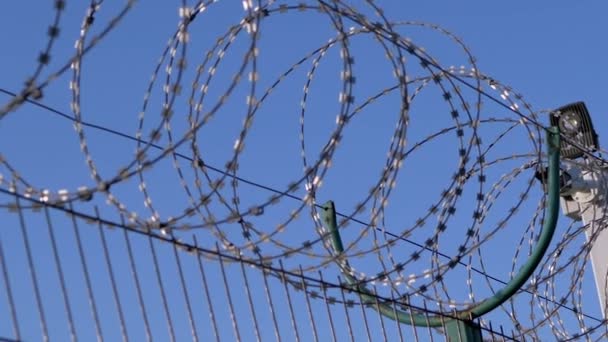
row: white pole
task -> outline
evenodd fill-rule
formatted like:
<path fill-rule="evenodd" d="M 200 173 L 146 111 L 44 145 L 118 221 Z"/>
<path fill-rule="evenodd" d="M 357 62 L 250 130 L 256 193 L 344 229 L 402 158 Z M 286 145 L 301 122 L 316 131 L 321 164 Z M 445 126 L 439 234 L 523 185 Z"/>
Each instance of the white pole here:
<path fill-rule="evenodd" d="M 604 216 L 608 213 L 608 169 L 588 160 L 582 162 L 572 161 L 564 165 L 567 180 L 562 188 L 561 208 L 564 214 L 576 220 L 581 220 L 586 227 L 585 233 L 588 242 L 593 239 L 590 257 L 602 315 L 606 319 L 607 307 L 608 250 L 608 217 Z"/>
<path fill-rule="evenodd" d="M 597 235 L 593 243 L 590 254 L 591 262 L 603 318 L 606 318 L 606 299 L 608 264 L 608 232 L 605 218 L 604 217 L 605 211 L 603 207 L 596 205 L 590 206 L 589 210 L 585 211 L 582 218 L 583 223 L 588 226 L 585 232 L 588 242 L 596 233 Z M 598 230 L 602 230 L 598 234 Z"/>

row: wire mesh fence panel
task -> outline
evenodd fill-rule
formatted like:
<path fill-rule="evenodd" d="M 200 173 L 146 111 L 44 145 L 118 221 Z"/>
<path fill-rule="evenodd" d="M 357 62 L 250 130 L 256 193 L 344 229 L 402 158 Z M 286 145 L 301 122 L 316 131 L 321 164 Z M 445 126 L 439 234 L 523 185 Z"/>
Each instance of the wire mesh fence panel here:
<path fill-rule="evenodd" d="M 66 208 L 60 209 L 46 206 L 41 208 L 26 207 L 3 213 L 4 224 L 1 232 L 3 297 L 1 304 L 3 338 L 10 340 L 223 340 L 343 341 L 378 340 L 446 340 L 444 327 L 431 328 L 402 324 L 383 316 L 376 311 L 373 303 L 365 303 L 338 278 L 333 281 L 288 271 L 279 265 L 266 265 L 239 259 L 216 250 L 199 249 L 195 240 L 178 244 L 170 238 L 117 226 L 112 227 L 79 214 L 66 217 Z M 512 338 L 499 332 L 487 331 L 488 338 L 507 341 Z M 22 226 L 19 217 L 27 217 Z"/>

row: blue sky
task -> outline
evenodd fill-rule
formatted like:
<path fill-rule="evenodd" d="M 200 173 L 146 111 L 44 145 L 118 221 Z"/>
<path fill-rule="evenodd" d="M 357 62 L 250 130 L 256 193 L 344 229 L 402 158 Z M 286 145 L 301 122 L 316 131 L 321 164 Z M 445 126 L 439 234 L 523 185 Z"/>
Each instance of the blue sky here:
<path fill-rule="evenodd" d="M 437 24 L 462 39 L 475 58 L 481 73 L 511 87 L 539 112 L 581 100 L 587 103 L 601 142 L 608 126 L 605 96 L 606 12 L 608 5 L 599 1 L 514 1 L 501 3 L 475 0 L 464 2 L 440 2 L 376 1 L 390 20 Z M 336 128 L 336 116 L 342 108 L 338 101 L 343 84 L 340 78 L 342 63 L 337 45 L 300 63 L 301 59 L 336 36 L 328 17 L 313 11 L 289 11 L 284 16 L 274 12 L 261 22 L 256 97 L 261 100 L 269 87 L 273 89 L 258 110 L 239 159 L 239 177 L 279 190 L 303 177 L 300 132 L 301 101 L 307 93 L 304 139 L 307 163 L 316 161 Z M 152 74 L 179 21 L 178 10 L 182 1 L 140 2 L 82 59 L 81 92 L 82 120 L 134 136 L 138 133 L 138 114 L 146 104 L 142 134 L 146 139 L 153 128 L 160 127 L 167 62 L 163 60 L 148 103 L 143 100 Z M 0 153 L 22 177 L 39 189 L 75 191 L 80 186 L 95 187 L 71 122 L 27 103 L 0 120 Z M 316 195 L 318 204 L 334 199 L 340 211 L 348 215 L 378 181 L 403 103 L 398 91 L 392 91 L 357 114 L 345 128 L 342 141 Z M 404 162 L 381 227 L 396 234 L 405 231 L 440 198 L 458 167 L 458 149 L 469 145 L 470 129 L 462 140 L 446 133 L 415 150 Z M 35 68 L 38 55 L 48 41 L 46 31 L 54 16 L 50 2 L 42 6 L 29 0 L 0 4 L 0 41 L 4 44 L 0 62 L 0 89 L 18 93 Z M 178 138 L 187 133 L 188 98 L 198 67 L 208 50 L 229 27 L 238 23 L 244 14 L 241 2 L 224 0 L 213 4 L 190 25 L 182 94 L 176 98 L 170 132 Z M 138 177 L 112 187 L 113 194 L 144 221 L 158 213 L 162 220 L 179 216 L 190 203 L 170 158 L 165 158 L 143 176 L 154 205 L 146 209 Z M 247 64 L 243 79 L 210 121 L 197 132 L 198 149 L 208 165 L 223 169 L 233 156 L 234 147 L 247 112 L 248 74 L 254 67 Z M 535 188 L 517 216 L 509 220 L 510 226 L 493 236 L 470 262 L 475 267 L 482 267 L 481 259 L 492 275 L 507 280 L 513 264 L 521 265 L 530 233 L 526 228 L 543 194 Z M 353 74 L 358 78 L 353 89 L 354 107 L 396 83 L 381 46 L 367 33 L 352 38 Z M 407 138 L 410 147 L 454 122 L 438 88 L 430 85 L 412 100 Z M 95 129 L 85 128 L 86 140 L 101 177 L 109 180 L 134 158 L 136 143 Z M 471 68 L 467 57 L 454 41 L 428 27 L 401 25 L 396 30 L 438 61 L 442 67 Z M 51 63 L 41 72 L 40 81 L 60 69 L 74 52 L 74 46 L 87 4 L 68 2 L 59 25 L 61 33 L 51 52 Z M 211 109 L 225 94 L 249 47 L 248 34 L 240 33 L 226 51 L 206 94 L 204 109 Z M 452 256 L 462 241 L 476 205 L 476 183 L 466 187 L 438 249 Z M 531 176 L 529 169 L 522 178 L 516 178 L 496 201 L 479 231 L 488 233 L 513 205 Z M 71 115 L 70 69 L 51 81 L 43 91 L 41 103 Z M 413 249 L 402 241 L 389 251 L 367 254 L 353 265 L 369 275 L 382 271 L 383 263 L 408 259 Z M 294 249 L 304 241 L 318 239 L 308 208 L 281 233 L 277 233 L 277 240 Z M 259 230 L 272 233 L 277 225 L 290 220 L 290 213 L 302 203 L 284 198 L 276 205 L 266 208 L 263 216 L 251 218 Z M 534 151 L 525 130 L 519 126 L 496 144 L 487 160 Z M 352 224 L 344 229 L 345 242 L 354 244 L 351 252 L 375 250 L 375 238 L 382 243 L 386 237 Z M 448 274 L 449 291 L 439 295 L 462 303 L 468 301 L 467 271 L 463 268 Z M 273 194 L 240 182 L 238 192 L 242 212 L 265 201 Z M 98 34 L 126 4 L 102 2 L 90 34 Z M 522 165 L 522 158 L 488 167 L 486 195 L 501 176 Z M 20 240 L 18 234 L 7 229 L 0 233 L 5 253 L 24 263 L 22 250 L 11 242 Z M 520 119 L 513 113 L 485 100 L 479 119 L 496 118 Z M 585 274 L 584 309 L 589 315 L 599 316 L 593 284 Z M 414 56 L 407 56 L 406 71 L 411 79 L 429 75 Z M 286 267 L 319 267 L 320 257 L 285 259 Z M 178 160 L 187 185 L 194 190 L 197 175 L 187 161 Z M 241 231 L 225 224 L 223 233 L 238 246 L 247 247 Z M 94 197 L 105 217 L 118 219 L 117 211 L 99 194 Z M 480 130 L 486 144 L 507 126 L 498 122 Z M 209 228 L 197 231 L 204 246 L 212 248 L 219 240 Z M 474 275 L 477 299 L 486 297 L 493 289 Z M 419 275 L 434 264 L 428 256 L 405 273 Z M 0 212 L 3 227 L 18 227 L 18 217 L 4 210 Z M 409 238 L 423 244 L 433 229 L 415 229 Z M 364 1 L 348 2 L 373 19 L 375 14 Z M 281 247 L 262 244 L 263 253 L 281 254 Z M 230 213 L 224 206 L 215 205 L 215 217 L 222 218 Z M 476 101 L 475 93 L 461 86 L 466 101 Z M 557 235 L 563 235 L 570 221 L 562 217 Z M 585 240 L 580 236 L 569 247 L 574 254 Z M 221 193 L 228 199 L 234 197 L 228 181 Z M 369 223 L 371 206 L 356 218 Z M 0 336 L 10 336 L 10 326 L 0 324 Z M 496 315 L 496 323 L 509 325 L 508 317 Z M 192 157 L 188 143 L 177 150 Z M 165 132 L 157 144 L 167 146 L 169 139 Z M 14 268 L 15 284 L 26 282 Z M 9 180 L 11 172 L 4 164 L 0 171 Z M 0 302 L 0 314 L 8 314 L 6 302 Z M 338 268 L 330 266 L 325 272 L 335 277 Z M 326 256 L 327 252 L 318 244 L 313 251 Z M 514 305 L 527 308 L 528 297 Z M 539 114 L 539 121 L 547 125 L 547 114 Z M 304 185 L 293 195 L 304 198 Z M 0 103 L 6 104 L 11 98 L 3 93 Z M 31 215 L 32 222 L 44 222 L 36 214 Z M 572 278 L 569 272 L 563 276 L 565 284 Z M 182 220 L 195 225 L 199 218 Z M 37 324 L 30 318 L 24 318 L 25 324 Z M 150 158 L 160 153 L 151 149 Z M 30 291 L 25 286 L 20 298 Z M 418 83 L 408 89 L 411 95 Z"/>

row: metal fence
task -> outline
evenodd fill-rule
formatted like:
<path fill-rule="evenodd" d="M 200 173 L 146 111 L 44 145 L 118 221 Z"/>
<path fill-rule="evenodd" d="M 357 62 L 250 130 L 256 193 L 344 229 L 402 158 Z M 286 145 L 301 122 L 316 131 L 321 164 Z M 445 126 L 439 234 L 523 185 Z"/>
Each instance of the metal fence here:
<path fill-rule="evenodd" d="M 2 89 L 0 156 L 0 339 L 15 341 L 50 340 L 164 340 L 437 341 L 606 339 L 607 330 L 603 312 L 589 293 L 595 289 L 590 277 L 589 254 L 600 230 L 585 240 L 585 223 L 559 227 L 558 238 L 544 240 L 546 253 L 507 297 L 477 320 L 464 317 L 510 284 L 537 246 L 547 220 L 542 170 L 547 162 L 544 116 L 511 87 L 480 72 L 475 57 L 459 37 L 434 24 L 389 19 L 378 1 L 313 0 L 300 2 L 267 0 L 170 2 L 69 2 L 56 0 L 52 11 L 17 10 L 29 24 L 33 15 L 52 16 L 37 62 L 6 78 L 24 85 L 19 89 Z M 416 42 L 432 34 L 451 42 L 435 51 L 466 64 L 459 68 L 439 65 L 444 56 L 432 54 Z M 331 233 L 322 222 L 319 203 L 332 199 L 345 209 Z M 20 42 L 40 42 L 30 37 L 38 26 L 21 30 Z M 128 115 L 137 127 L 133 135 L 122 129 Z M 328 239 L 331 234 L 344 236 L 345 248 L 335 238 L 333 249 Z M 588 150 L 583 152 L 598 160 L 598 169 L 607 162 Z M 156 43 L 170 40 L 159 52 Z M 391 320 L 400 311 L 406 319 Z M 70 104 L 64 111 L 56 102 Z"/>
<path fill-rule="evenodd" d="M 403 340 L 446 341 L 445 327 L 431 328 L 398 323 L 379 314 L 372 304 L 362 302 L 357 293 L 346 287 L 340 279 L 325 279 L 320 272 L 317 277 L 284 270 L 281 264 L 271 265 L 236 258 L 217 249 L 199 248 L 195 237 L 188 242 L 119 225 L 73 208 L 47 205 L 5 192 L 2 197 L 5 203 L 12 198 L 13 205 L 5 205 L 2 211 L 3 224 L 0 233 L 0 257 L 2 296 L 0 300 L 0 336 L 8 341 L 61 340 L 250 340 L 317 341 Z M 516 336 L 500 330 L 483 329 L 484 339 L 503 341 L 516 340 Z M 392 300 L 393 306 L 432 314 L 430 308 L 409 306 L 402 300 Z"/>

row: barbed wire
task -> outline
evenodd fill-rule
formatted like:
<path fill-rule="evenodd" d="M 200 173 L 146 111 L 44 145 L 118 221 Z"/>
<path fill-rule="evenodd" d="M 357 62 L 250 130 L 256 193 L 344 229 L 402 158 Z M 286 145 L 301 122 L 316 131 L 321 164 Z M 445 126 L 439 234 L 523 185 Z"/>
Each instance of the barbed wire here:
<path fill-rule="evenodd" d="M 484 276 L 488 282 L 488 286 L 492 286 L 490 280 L 504 285 L 508 284 L 505 281 L 494 277 L 485 271 L 485 268 L 482 262 L 482 270 L 475 267 L 469 267 L 467 271 L 478 273 Z M 139 139 L 111 129 L 86 122 L 82 122 L 83 126 L 101 130 L 111 134 L 120 136 L 127 139 L 135 141 Z M 32 104 L 41 107 L 71 121 L 75 120 L 67 114 L 32 100 L 26 100 Z M 396 240 L 400 240 L 415 245 L 420 248 L 428 250 L 428 247 L 411 240 L 399 236 L 388 231 L 384 232 L 391 236 Z M 259 188 L 265 190 L 280 194 L 281 192 L 275 189 L 244 179 L 237 179 L 240 181 Z M 576 310 L 552 300 L 547 297 L 540 295 L 543 300 L 551 301 L 556 304 L 570 310 L 574 311 Z M 192 158 L 182 154 L 176 153 L 175 156 L 181 159 L 186 159 L 192 162 Z M 348 218 L 349 220 L 365 226 L 370 224 L 353 218 Z M 205 166 L 215 172 L 226 173 L 226 171 L 223 171 L 210 165 Z M 11 96 L 16 96 L 16 94 L 0 87 L 0 91 Z M 15 209 L 14 205 L 8 204 L 0 204 L 0 207 Z M 32 209 L 37 206 L 29 207 L 21 203 L 19 208 L 26 209 Z M 436 251 L 437 254 L 445 258 L 450 259 L 449 255 Z M 295 200 L 301 201 L 302 199 L 292 195 L 286 195 Z M 153 148 L 162 150 L 163 148 L 155 144 L 150 144 Z M 587 315 L 583 315 L 588 318 L 592 318 L 598 322 L 602 322 L 602 320 Z M 347 218 L 347 216 L 338 212 L 338 217 Z M 461 260 L 458 265 L 467 266 Z M 454 127 L 446 129 L 445 131 L 454 130 Z M 149 142 L 143 141 L 139 141 L 145 145 Z M 521 247 L 523 243 L 523 237 L 520 246 Z M 228 174 L 228 177 L 235 177 Z M 534 293 L 526 290 L 530 294 Z M 496 119 L 488 119 L 493 121 Z M 42 203 L 37 204 L 42 206 Z"/>
<path fill-rule="evenodd" d="M 481 72 L 471 51 L 460 38 L 437 25 L 414 21 L 391 22 L 376 3 L 365 1 L 359 10 L 343 0 L 294 3 L 244 0 L 241 9 L 220 8 L 214 1 L 199 1 L 189 7 L 183 0 L 178 25 L 156 63 L 135 121 L 137 125 L 134 137 L 85 120 L 94 111 L 86 110 L 86 61 L 102 41 L 111 44 L 113 32 L 136 7 L 136 1 L 127 1 L 114 15 L 104 18 L 102 2 L 92 0 L 83 17 L 73 53 L 56 60 L 52 58 L 64 17 L 65 2 L 56 0 L 54 18 L 35 68 L 19 92 L 0 91 L 12 97 L 0 110 L 0 119 L 5 119 L 31 102 L 72 121 L 93 185 L 69 185 L 56 191 L 27 180 L 28 173 L 2 153 L 0 160 L 0 191 L 56 207 L 107 202 L 103 215 L 119 215 L 129 228 L 171 237 L 173 243 L 192 233 L 211 246 L 219 244 L 226 255 L 260 264 L 281 263 L 288 271 L 299 270 L 304 274 L 322 271 L 331 276 L 340 273 L 340 260 L 351 259 L 347 272 L 363 285 L 379 286 L 378 296 L 435 302 L 439 313 L 468 309 L 496 292 L 496 276 L 491 276 L 487 266 L 501 259 L 492 255 L 501 238 L 516 235 L 509 276 L 514 275 L 536 242 L 545 214 L 545 194 L 534 173 L 546 163 L 544 135 L 547 112 L 535 111 L 516 90 Z M 598 331 L 604 321 L 583 312 L 583 276 L 597 232 L 585 243 L 579 236 L 586 228 L 572 223 L 522 293 L 532 294 L 524 306 L 521 293 L 500 308 L 524 338 L 539 338 L 538 330 L 548 325 L 555 337 L 567 339 Z M 287 144 L 270 135 L 282 128 L 258 126 L 272 112 L 292 112 L 297 119 L 297 151 L 302 171 L 281 186 L 249 181 L 242 169 L 257 155 L 268 152 L 254 146 L 265 139 Z M 395 117 L 390 135 L 383 131 L 382 139 L 389 139 L 378 177 L 367 180 L 373 186 L 361 196 L 334 194 L 350 189 L 333 186 L 349 176 L 348 161 L 341 155 L 358 131 L 360 139 L 372 140 L 357 124 L 372 125 L 389 118 L 372 113 L 385 111 Z M 135 157 L 108 172 L 101 159 L 94 155 L 88 128 L 100 129 L 135 141 Z M 445 67 L 409 35 L 418 30 L 427 30 L 449 40 L 467 63 L 459 67 Z M 338 226 L 345 239 L 344 254 L 335 255 L 317 209 L 329 197 L 345 198 L 353 210 L 342 209 Z M 310 32 L 310 42 L 264 39 L 281 26 L 278 18 L 310 16 L 327 25 L 326 31 Z M 187 205 L 168 206 L 152 194 L 163 188 L 157 173 L 168 160 L 172 164 Z M 439 182 L 428 177 L 428 192 L 416 188 L 416 204 L 402 198 L 415 183 L 405 175 L 411 172 L 435 174 L 441 158 L 452 163 L 449 174 Z M 48 86 L 68 77 L 71 115 L 41 104 Z M 192 37 L 208 24 L 202 19 L 217 7 L 229 20 L 216 36 Z M 338 102 L 329 106 L 318 79 L 325 80 L 330 69 L 340 77 L 330 88 L 338 90 Z M 231 151 L 222 155 L 207 144 L 223 134 L 234 133 Z M 265 57 L 263 50 L 291 44 L 300 57 Z M 582 149 L 597 169 L 606 162 L 597 151 L 580 146 L 565 134 L 563 140 Z M 295 109 L 274 94 L 286 92 L 301 95 Z M 367 67 L 389 72 L 371 87 Z M 271 196 L 261 199 L 247 189 L 250 184 L 271 191 Z M 405 213 L 388 207 L 389 200 L 415 208 Z M 369 62 L 368 52 L 377 48 L 387 60 Z M 135 187 L 142 194 L 144 207 L 132 204 Z M 331 127 L 318 113 L 320 108 L 336 118 Z M 444 154 L 423 165 L 419 155 Z M 293 91 L 296 78 L 304 78 L 302 91 Z M 3 208 L 25 210 L 27 206 L 4 203 Z M 243 113 L 242 123 L 238 124 L 229 113 Z M 218 155 L 226 160 L 223 169 L 214 165 Z M 235 106 L 239 98 L 245 99 L 245 109 Z M 347 227 L 352 221 L 363 225 L 355 229 Z M 355 63 L 359 57 L 368 63 L 363 67 Z M 466 285 L 466 291 L 452 285 L 459 282 Z M 313 40 L 328 32 L 322 43 Z M 529 317 L 519 313 L 529 306 Z M 272 64 L 286 64 L 282 70 Z M 360 165 L 366 161 L 352 157 Z"/>

